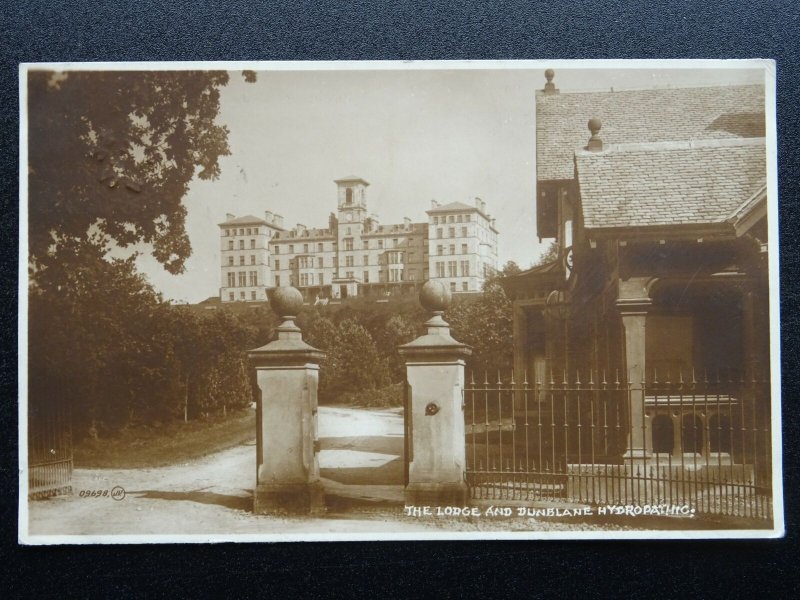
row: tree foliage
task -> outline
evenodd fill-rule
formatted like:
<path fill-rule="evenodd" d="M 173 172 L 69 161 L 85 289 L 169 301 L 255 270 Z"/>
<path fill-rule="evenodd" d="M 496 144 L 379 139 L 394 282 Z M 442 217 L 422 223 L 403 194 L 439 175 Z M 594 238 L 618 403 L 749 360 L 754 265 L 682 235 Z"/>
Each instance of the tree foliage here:
<path fill-rule="evenodd" d="M 91 243 L 93 237 L 123 247 L 140 242 L 152 244 L 154 256 L 171 272 L 180 273 L 191 250 L 185 227 L 186 208 L 181 204 L 192 178 L 211 179 L 219 175 L 218 157 L 228 154 L 227 128 L 214 122 L 219 110 L 220 88 L 229 81 L 227 72 L 197 71 L 71 71 L 64 73 L 36 69 L 28 74 L 28 170 L 30 259 L 34 267 L 45 255 L 58 253 L 76 242 Z"/>
<path fill-rule="evenodd" d="M 445 318 L 450 324 L 452 337 L 472 347 L 472 355 L 468 361 L 468 366 L 474 373 L 475 377 L 483 377 L 484 372 L 491 374 L 508 372 L 513 360 L 512 320 L 512 307 L 511 302 L 496 279 L 492 279 L 485 282 L 482 294 L 477 298 L 456 303 L 445 314 Z"/>

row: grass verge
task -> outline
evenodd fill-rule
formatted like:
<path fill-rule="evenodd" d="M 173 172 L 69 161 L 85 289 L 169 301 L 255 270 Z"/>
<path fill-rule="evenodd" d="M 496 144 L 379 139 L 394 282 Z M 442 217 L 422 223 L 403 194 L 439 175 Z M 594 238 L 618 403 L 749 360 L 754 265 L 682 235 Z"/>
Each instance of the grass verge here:
<path fill-rule="evenodd" d="M 254 440 L 256 430 L 254 410 L 247 409 L 204 421 L 178 422 L 158 427 L 134 427 L 123 430 L 115 437 L 95 440 L 87 439 L 77 444 L 74 449 L 75 467 L 94 468 L 144 468 L 166 466 L 195 459 Z"/>

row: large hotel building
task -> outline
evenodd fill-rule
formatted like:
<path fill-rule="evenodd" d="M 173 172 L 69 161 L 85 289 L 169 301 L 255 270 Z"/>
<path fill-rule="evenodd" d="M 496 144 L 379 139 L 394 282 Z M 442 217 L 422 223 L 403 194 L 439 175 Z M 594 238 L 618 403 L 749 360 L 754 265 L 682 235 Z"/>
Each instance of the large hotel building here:
<path fill-rule="evenodd" d="M 327 228 L 310 228 L 300 224 L 291 229 L 284 228 L 282 216 L 267 211 L 263 218 L 250 215 L 239 217 L 229 214 L 224 222 L 219 224 L 221 235 L 222 276 L 220 298 L 222 302 L 264 301 L 270 288 L 289 284 L 299 289 L 307 302 L 334 300 L 356 295 L 382 297 L 412 292 L 428 279 L 441 280 L 455 293 L 479 292 L 485 279 L 496 271 L 498 234 L 494 220 L 486 211 L 486 203 L 476 197 L 473 205 L 457 202 L 441 205 L 433 200 L 426 222 L 413 222 L 407 218 L 401 224 L 381 225 L 376 216 L 367 212 L 367 181 L 351 175 L 335 181 L 338 189 L 338 211 L 330 214 Z"/>

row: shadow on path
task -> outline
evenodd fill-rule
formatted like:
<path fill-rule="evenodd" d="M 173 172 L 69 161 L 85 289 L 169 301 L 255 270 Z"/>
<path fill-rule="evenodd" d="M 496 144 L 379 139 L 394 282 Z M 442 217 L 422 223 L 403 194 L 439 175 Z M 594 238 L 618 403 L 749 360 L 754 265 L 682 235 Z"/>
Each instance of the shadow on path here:
<path fill-rule="evenodd" d="M 244 490 L 249 494 L 246 496 L 242 496 L 223 494 L 198 490 L 186 492 L 175 492 L 165 491 L 148 490 L 137 492 L 129 492 L 131 495 L 135 494 L 138 498 L 167 500 L 172 501 L 189 501 L 203 504 L 216 505 L 231 509 L 238 510 L 248 511 L 252 510 L 252 505 L 253 501 L 249 490 Z"/>

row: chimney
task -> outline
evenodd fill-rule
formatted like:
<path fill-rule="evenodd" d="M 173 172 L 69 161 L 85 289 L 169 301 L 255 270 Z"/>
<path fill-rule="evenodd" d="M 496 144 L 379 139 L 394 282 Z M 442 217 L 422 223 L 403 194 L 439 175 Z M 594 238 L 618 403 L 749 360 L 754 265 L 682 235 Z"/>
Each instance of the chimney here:
<path fill-rule="evenodd" d="M 486 211 L 486 204 L 482 199 L 481 201 L 481 205 L 480 209 L 485 215 Z"/>
<path fill-rule="evenodd" d="M 273 219 L 273 224 L 278 227 L 282 229 L 283 227 L 283 218 L 282 216 L 278 214 L 274 214 Z"/>
<path fill-rule="evenodd" d="M 496 220 L 497 219 L 493 218 L 491 220 L 491 226 L 496 229 Z"/>
<path fill-rule="evenodd" d="M 404 220 L 404 225 L 406 229 L 410 228 L 411 224 L 411 219 L 407 217 L 404 217 L 403 222 Z"/>
<path fill-rule="evenodd" d="M 307 229 L 305 225 L 297 222 L 296 229 L 298 235 L 303 235 L 306 231 Z"/>
<path fill-rule="evenodd" d="M 273 221 L 273 213 L 270 211 L 265 211 L 265 220 L 269 223 L 271 224 Z"/>
<path fill-rule="evenodd" d="M 553 69 L 547 69 L 544 74 L 546 79 L 546 82 L 543 90 L 545 94 L 558 94 L 559 92 L 555 85 L 552 81 L 555 73 Z"/>
<path fill-rule="evenodd" d="M 436 200 L 432 199 L 431 202 L 431 209 L 435 209 L 439 207 L 439 203 Z"/>
<path fill-rule="evenodd" d="M 235 215 L 230 213 L 226 213 L 226 220 L 231 220 L 235 218 Z"/>
<path fill-rule="evenodd" d="M 586 147 L 586 150 L 593 151 L 603 151 L 603 143 L 598 134 L 602 125 L 600 119 L 596 118 L 591 118 L 588 123 L 588 128 L 591 132 L 591 136 Z"/>

